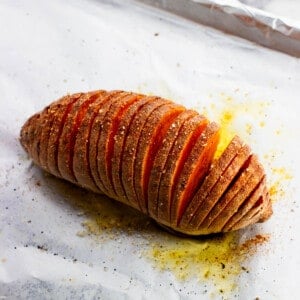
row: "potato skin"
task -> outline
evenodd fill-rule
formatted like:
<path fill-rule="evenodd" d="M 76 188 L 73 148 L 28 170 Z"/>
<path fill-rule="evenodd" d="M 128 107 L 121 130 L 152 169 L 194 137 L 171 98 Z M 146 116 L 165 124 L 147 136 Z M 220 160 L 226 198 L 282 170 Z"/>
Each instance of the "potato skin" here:
<path fill-rule="evenodd" d="M 178 136 L 187 121 L 199 114 L 193 110 L 185 110 L 177 117 L 175 121 L 166 133 L 161 146 L 157 154 L 154 159 L 153 164 L 150 175 L 148 190 L 148 212 L 151 217 L 158 218 L 158 202 L 159 184 L 161 180 L 162 175 L 166 172 L 165 168 L 167 160 L 170 155 L 173 148 L 176 147 L 177 139 Z"/>
<path fill-rule="evenodd" d="M 201 235 L 236 230 L 255 223 L 267 220 L 272 215 L 272 206 L 267 187 L 265 172 L 257 157 L 239 137 L 235 136 L 220 156 L 214 159 L 219 141 L 219 126 L 194 111 L 189 110 L 169 100 L 160 97 L 137 94 L 131 92 L 98 90 L 87 93 L 78 93 L 62 97 L 28 119 L 23 126 L 20 133 L 20 142 L 35 164 L 52 174 L 95 192 L 104 194 L 139 210 L 172 231 L 189 235 Z"/>

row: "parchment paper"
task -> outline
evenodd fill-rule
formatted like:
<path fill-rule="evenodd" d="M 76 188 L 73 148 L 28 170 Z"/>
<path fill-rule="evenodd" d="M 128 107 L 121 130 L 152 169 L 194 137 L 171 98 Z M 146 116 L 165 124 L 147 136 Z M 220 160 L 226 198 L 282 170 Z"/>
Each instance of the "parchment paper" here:
<path fill-rule="evenodd" d="M 299 192 L 300 180 L 299 131 L 300 61 L 296 58 L 258 46 L 249 42 L 156 10 L 150 10 L 129 1 L 97 1 L 89 0 L 61 1 L 4 1 L 0 3 L 0 182 L 0 298 L 7 299 L 212 299 L 232 298 L 243 299 L 292 299 L 298 294 L 298 279 L 300 275 L 300 227 Z M 224 123 L 224 112 L 230 112 L 231 120 L 224 125 L 242 136 L 260 156 L 265 165 L 274 201 L 274 214 L 268 222 L 240 232 L 240 239 L 246 239 L 256 234 L 270 235 L 269 241 L 259 248 L 245 264 L 250 271 L 241 273 L 235 280 L 237 286 L 224 296 L 212 280 L 200 280 L 193 276 L 184 281 L 178 279 L 172 269 L 161 271 L 149 254 L 154 244 L 174 243 L 175 239 L 138 214 L 106 199 L 100 198 L 44 173 L 31 163 L 18 142 L 20 127 L 29 116 L 49 103 L 67 93 L 100 89 L 122 89 L 161 95 L 204 112 L 213 119 Z M 106 221 L 98 224 L 96 216 L 101 212 L 112 211 L 103 217 Z M 134 221 L 125 223 L 121 216 L 124 211 Z M 184 240 L 175 238 L 178 245 Z M 110 224 L 106 231 L 104 224 Z"/>

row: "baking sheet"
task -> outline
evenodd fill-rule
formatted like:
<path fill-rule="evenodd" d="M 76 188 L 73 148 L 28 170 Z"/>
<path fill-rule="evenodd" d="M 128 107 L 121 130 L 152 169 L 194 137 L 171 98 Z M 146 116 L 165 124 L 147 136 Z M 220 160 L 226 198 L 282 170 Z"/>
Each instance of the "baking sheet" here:
<path fill-rule="evenodd" d="M 300 11 L 300 5 L 299 1 L 295 0 L 263 0 L 265 1 L 257 0 L 238 0 L 241 2 L 245 4 L 271 13 L 275 15 L 287 18 L 291 20 L 299 21 Z"/>
<path fill-rule="evenodd" d="M 40 2 L 31 0 L 24 2 L 1 1 L 0 8 L 0 91 L 0 169 L 0 297 L 38 299 L 42 298 L 73 299 L 83 298 L 118 299 L 255 299 L 288 299 L 297 294 L 297 282 L 300 272 L 299 204 L 298 199 L 300 182 L 298 149 L 300 145 L 298 116 L 299 104 L 300 61 L 296 58 L 264 48 L 204 26 L 128 1 L 96 1 L 88 0 Z M 131 90 L 163 96 L 204 112 L 213 119 L 220 121 L 229 131 L 234 130 L 252 145 L 253 150 L 259 154 L 265 165 L 274 202 L 274 216 L 267 222 L 240 232 L 238 236 L 204 240 L 192 240 L 173 237 L 163 232 L 147 219 L 136 213 L 106 199 L 101 199 L 44 173 L 32 164 L 20 146 L 18 140 L 19 130 L 26 118 L 52 101 L 67 93 L 92 90 L 97 88 Z M 254 246 L 249 249 L 249 258 L 229 249 L 237 237 L 241 243 L 254 240 Z M 223 260 L 212 260 L 211 255 L 226 255 L 226 267 L 222 268 Z M 261 244 L 254 238 L 260 235 L 265 242 Z"/>
<path fill-rule="evenodd" d="M 300 58 L 300 23 L 298 18 L 293 19 L 281 14 L 273 14 L 242 3 L 237 0 L 188 0 L 184 1 L 178 0 L 138 0 L 148 5 L 162 9 L 188 19 L 220 30 L 249 40 L 264 46 L 284 52 Z M 287 5 L 283 0 L 282 6 Z"/>

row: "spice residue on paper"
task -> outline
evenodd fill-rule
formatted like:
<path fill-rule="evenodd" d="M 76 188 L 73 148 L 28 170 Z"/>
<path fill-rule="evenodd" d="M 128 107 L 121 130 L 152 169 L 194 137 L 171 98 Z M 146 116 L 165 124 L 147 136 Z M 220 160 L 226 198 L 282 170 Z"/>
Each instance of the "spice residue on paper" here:
<path fill-rule="evenodd" d="M 266 126 L 266 119 L 267 115 L 266 112 L 271 103 L 267 101 L 256 100 L 256 101 L 251 100 L 248 93 L 241 95 L 237 93 L 239 92 L 237 89 L 235 97 L 221 93 L 218 95 L 208 95 L 212 100 L 210 104 L 206 106 L 199 107 L 199 111 L 203 112 L 209 119 L 214 120 L 220 124 L 221 130 L 220 143 L 219 143 L 215 157 L 219 157 L 235 134 L 237 134 L 245 139 L 252 135 L 254 128 L 262 128 Z M 256 122 L 253 123 L 253 118 Z"/>
<path fill-rule="evenodd" d="M 273 203 L 277 201 L 286 197 L 286 192 L 285 188 L 284 188 L 287 183 L 293 179 L 293 176 L 291 172 L 285 167 L 277 167 L 273 166 L 275 167 L 271 167 L 271 182 L 269 190 L 270 197 Z M 268 157 L 271 161 L 273 159 L 269 157 Z"/>
<path fill-rule="evenodd" d="M 145 257 L 153 266 L 157 271 L 169 271 L 180 281 L 191 280 L 189 279 L 196 278 L 201 282 L 213 285 L 213 290 L 208 292 L 222 294 L 225 298 L 236 291 L 238 275 L 244 272 L 249 272 L 247 265 L 247 259 L 256 252 L 258 246 L 268 240 L 267 236 L 256 236 L 242 243 L 239 240 L 239 232 L 235 232 L 202 238 L 183 238 L 174 236 L 161 230 L 147 217 L 134 210 L 108 199 L 103 199 L 103 201 L 95 201 L 91 198 L 86 202 L 77 202 L 77 206 L 82 209 L 86 220 L 82 221 L 83 230 L 76 234 L 81 237 L 90 236 L 103 241 L 109 239 L 114 239 L 121 235 L 138 236 L 141 238 L 135 241 L 140 250 L 141 255 Z"/>
<path fill-rule="evenodd" d="M 268 236 L 258 235 L 248 240 L 241 244 L 239 242 L 239 232 L 233 232 L 222 235 L 213 237 L 208 237 L 200 239 L 182 239 L 173 237 L 169 237 L 161 242 L 156 242 L 152 244 L 152 248 L 148 253 L 148 257 L 154 261 L 154 265 L 159 269 L 165 271 L 169 271 L 175 275 L 178 280 L 187 280 L 196 277 L 199 281 L 212 283 L 215 289 L 215 291 L 227 297 L 234 292 L 237 286 L 237 276 L 243 272 L 249 273 L 249 269 L 244 265 L 249 257 L 255 253 L 259 245 L 265 243 L 269 238 Z"/>
<path fill-rule="evenodd" d="M 114 236 L 117 234 L 124 234 L 131 235 L 140 232 L 145 233 L 150 231 L 154 226 L 149 218 L 141 213 L 127 206 L 105 197 L 99 201 L 97 197 L 92 197 L 86 202 L 78 204 L 87 218 L 82 222 L 83 230 L 77 233 L 78 236 L 92 235 L 100 237 L 104 232 L 106 236 Z"/>
<path fill-rule="evenodd" d="M 207 291 L 212 294 L 220 294 L 226 298 L 236 291 L 238 276 L 244 272 L 250 272 L 247 266 L 247 259 L 254 254 L 260 245 L 268 241 L 269 236 L 257 235 L 241 243 L 239 240 L 239 232 L 235 232 L 201 238 L 184 238 L 174 236 L 159 229 L 150 219 L 131 209 L 114 202 L 108 199 L 104 199 L 98 203 L 83 205 L 80 203 L 79 207 L 85 210 L 86 219 L 82 222 L 83 230 L 77 234 L 82 237 L 88 236 L 93 237 L 102 241 L 106 239 L 114 239 L 121 235 L 126 234 L 132 236 L 138 235 L 141 238 L 136 241 L 142 256 L 146 258 L 153 266 L 158 271 L 169 271 L 180 281 L 190 280 L 196 277 L 201 283 L 214 285 L 212 289 Z"/>

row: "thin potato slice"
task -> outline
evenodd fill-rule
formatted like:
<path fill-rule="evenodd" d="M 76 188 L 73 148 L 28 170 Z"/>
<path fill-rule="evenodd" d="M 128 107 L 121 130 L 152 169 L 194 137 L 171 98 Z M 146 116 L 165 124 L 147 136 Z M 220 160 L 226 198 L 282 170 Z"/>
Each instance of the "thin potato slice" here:
<path fill-rule="evenodd" d="M 201 229 L 205 230 L 207 229 L 201 226 L 203 221 L 220 198 L 224 194 L 235 177 L 237 175 L 244 164 L 248 159 L 251 153 L 249 146 L 244 145 L 240 150 L 236 157 L 233 160 L 219 179 L 205 199 L 201 204 L 196 213 L 193 217 L 190 223 L 190 228 Z"/>
<path fill-rule="evenodd" d="M 264 222 L 270 218 L 273 212 L 272 206 L 272 202 L 271 202 L 269 194 L 266 189 L 265 199 L 264 197 L 262 200 L 264 204 L 261 208 L 261 212 L 257 221 L 252 219 L 250 224 L 249 225 L 257 222 L 261 223 Z M 253 221 L 254 223 L 252 223 Z"/>
<path fill-rule="evenodd" d="M 242 146 L 243 143 L 239 137 L 235 136 L 230 142 L 225 150 L 218 159 L 213 162 L 209 171 L 203 182 L 203 183 L 200 187 L 197 192 L 189 203 L 180 221 L 179 226 L 182 230 L 189 227 L 189 223 L 193 217 L 196 213 L 200 205 L 201 205 L 224 172 L 235 157 Z"/>
<path fill-rule="evenodd" d="M 82 121 L 89 107 L 97 98 L 91 96 L 95 93 L 91 92 L 86 94 L 79 99 L 73 106 L 68 115 L 65 121 L 65 124 L 59 140 L 58 151 L 58 168 L 60 173 L 63 178 L 76 184 L 76 181 L 73 170 L 73 162 L 74 148 L 76 136 Z"/>
<path fill-rule="evenodd" d="M 39 125 L 34 125 L 36 129 L 35 130 L 35 135 L 34 142 L 32 145 L 31 153 L 33 160 L 34 162 L 35 160 L 36 164 L 41 165 L 40 156 L 41 156 L 42 140 L 42 136 L 44 129 L 46 126 L 47 125 L 50 113 L 50 109 L 48 108 L 47 107 L 39 116 L 39 120 L 33 123 L 37 123 Z"/>
<path fill-rule="evenodd" d="M 122 157 L 122 165 L 121 169 L 122 177 L 122 183 L 125 190 L 126 200 L 129 204 L 135 208 L 139 209 L 139 204 L 135 190 L 134 185 L 134 170 L 136 157 L 136 153 L 141 134 L 144 127 L 148 119 L 154 111 L 163 105 L 170 103 L 171 102 L 161 98 L 155 97 L 151 97 L 152 101 L 143 106 L 141 110 L 135 115 L 132 121 L 126 137 L 124 149 Z"/>
<path fill-rule="evenodd" d="M 114 148 L 111 161 L 112 161 L 112 172 L 113 186 L 114 192 L 117 196 L 120 201 L 127 203 L 124 188 L 122 181 L 122 169 L 121 167 L 122 163 L 122 159 L 125 146 L 125 141 L 130 127 L 135 117 L 144 106 L 148 103 L 153 101 L 153 99 L 149 97 L 144 97 L 138 101 L 133 103 L 123 116 L 118 127 L 115 138 Z"/>
<path fill-rule="evenodd" d="M 177 227 L 178 223 L 190 200 L 194 195 L 196 191 L 199 187 L 208 171 L 219 141 L 219 126 L 215 123 L 210 123 L 198 138 L 183 167 L 174 190 L 173 198 L 171 204 L 171 225 Z"/>
<path fill-rule="evenodd" d="M 257 157 L 253 155 L 250 160 L 249 166 L 242 171 L 240 175 L 235 181 L 225 195 L 221 198 L 207 217 L 201 226 L 206 226 L 214 232 L 219 231 L 227 222 L 231 217 L 231 216 L 237 212 L 244 201 L 249 197 L 259 184 L 261 180 L 264 175 L 263 170 L 261 166 L 258 162 Z"/>
<path fill-rule="evenodd" d="M 136 194 L 139 202 L 139 206 L 142 212 L 146 214 L 148 213 L 148 186 L 150 174 L 156 154 L 164 138 L 167 131 L 173 122 L 180 113 L 185 110 L 184 107 L 171 104 L 167 104 L 160 107 L 153 112 L 147 120 L 147 122 L 143 128 L 136 153 L 136 156 L 134 172 L 134 185 Z"/>
<path fill-rule="evenodd" d="M 84 95 L 80 93 L 81 94 L 76 94 L 68 96 L 68 100 L 57 109 L 52 126 L 48 142 L 47 150 L 47 165 L 50 173 L 58 177 L 62 177 L 59 171 L 58 164 L 58 151 L 60 138 L 67 118 L 72 109 L 73 105 L 75 105 L 78 100 Z"/>
<path fill-rule="evenodd" d="M 112 160 L 113 154 L 114 144 L 116 137 L 116 133 L 121 120 L 128 109 L 131 105 L 139 100 L 143 96 L 136 94 L 130 93 L 125 97 L 113 103 L 110 107 L 104 118 L 103 122 L 103 126 L 100 135 L 98 139 L 98 151 L 101 155 L 97 155 L 97 163 L 99 175 L 107 191 L 110 191 L 114 198 L 118 196 L 114 192 L 112 180 Z"/>
<path fill-rule="evenodd" d="M 158 214 L 157 221 L 167 226 L 170 226 L 171 212 L 171 201 L 176 184 L 178 179 L 180 175 L 185 162 L 197 141 L 198 138 L 206 127 L 209 122 L 202 116 L 197 115 L 184 124 L 179 133 L 174 143 L 165 165 L 165 167 L 162 173 L 161 178 L 159 189 L 158 202 Z"/>
<path fill-rule="evenodd" d="M 236 224 L 235 223 L 231 229 L 232 230 L 237 230 L 249 225 L 252 224 L 259 222 L 264 219 L 270 217 L 268 216 L 272 213 L 271 204 L 268 193 L 266 189 L 265 188 L 263 192 L 260 196 L 253 208 L 246 213 Z"/>
<path fill-rule="evenodd" d="M 264 177 L 258 186 L 252 193 L 244 202 L 239 209 L 227 222 L 222 228 L 226 231 L 232 230 L 230 229 L 236 224 L 256 205 L 259 200 L 266 192 L 266 181 L 265 177 Z"/>
<path fill-rule="evenodd" d="M 74 147 L 73 168 L 75 178 L 77 183 L 78 183 L 83 187 L 91 190 L 95 192 L 100 192 L 99 188 L 98 188 L 93 180 L 91 173 L 89 162 L 89 149 L 91 130 L 92 125 L 94 120 L 97 115 L 99 110 L 103 105 L 103 99 L 106 99 L 107 92 L 103 91 L 97 91 L 92 97 L 96 97 L 96 101 L 91 104 L 88 109 L 82 121 L 81 125 L 78 130 Z"/>
<path fill-rule="evenodd" d="M 43 123 L 47 122 L 46 121 L 45 114 L 46 114 L 44 109 L 41 113 L 38 113 L 29 118 L 26 122 L 22 128 L 21 135 L 21 143 L 35 163 L 39 165 L 40 143 L 40 138 L 42 131 L 43 127 Z"/>
<path fill-rule="evenodd" d="M 160 183 L 163 172 L 170 152 L 178 136 L 183 125 L 198 114 L 195 110 L 185 110 L 176 118 L 169 128 L 162 142 L 162 144 L 155 157 L 153 162 L 153 166 L 150 173 L 148 189 L 148 212 L 151 217 L 158 218 L 158 196 Z"/>
<path fill-rule="evenodd" d="M 88 158 L 89 156 L 89 167 L 93 181 L 97 187 L 101 192 L 111 196 L 109 191 L 106 190 L 100 178 L 98 173 L 97 162 L 97 156 L 100 155 L 98 149 L 98 141 L 103 125 L 103 121 L 107 112 L 114 101 L 118 101 L 121 98 L 126 97 L 127 93 L 120 91 L 113 91 L 106 94 L 102 101 L 103 103 L 98 111 L 97 116 L 93 120 L 91 125 L 90 134 L 89 147 L 88 149 L 89 153 Z"/>

